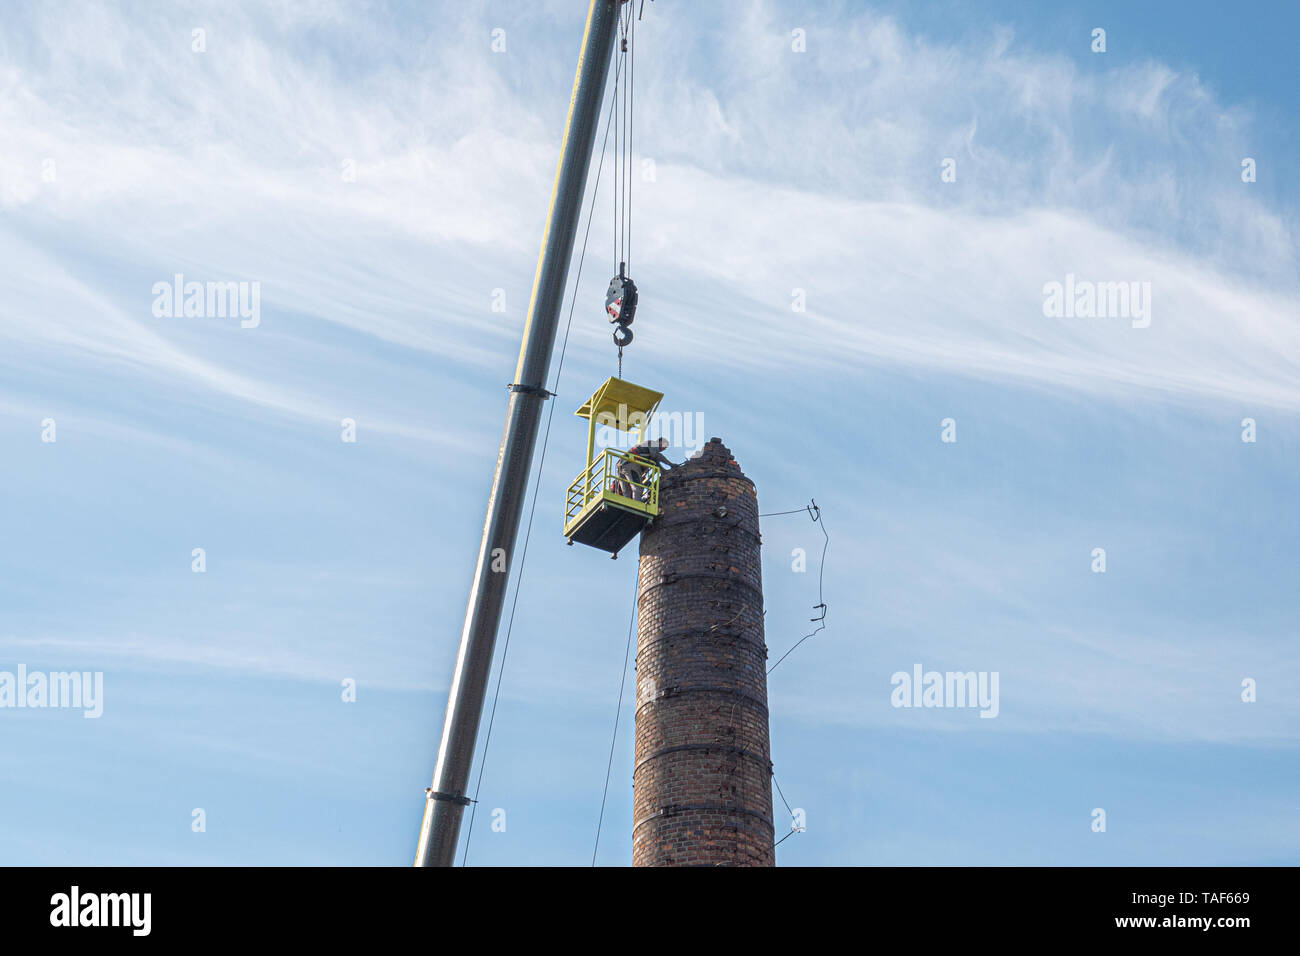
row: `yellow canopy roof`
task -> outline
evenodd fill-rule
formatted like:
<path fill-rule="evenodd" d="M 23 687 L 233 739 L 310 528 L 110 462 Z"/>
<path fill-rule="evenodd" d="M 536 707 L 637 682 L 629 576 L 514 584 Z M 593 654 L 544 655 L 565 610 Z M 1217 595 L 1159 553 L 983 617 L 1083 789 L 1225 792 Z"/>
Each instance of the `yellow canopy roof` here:
<path fill-rule="evenodd" d="M 606 412 L 618 418 L 621 405 L 629 416 L 635 413 L 643 413 L 647 420 L 652 415 L 663 397 L 662 393 L 643 387 L 616 377 L 609 377 L 575 413 L 579 417 L 594 420 Z"/>

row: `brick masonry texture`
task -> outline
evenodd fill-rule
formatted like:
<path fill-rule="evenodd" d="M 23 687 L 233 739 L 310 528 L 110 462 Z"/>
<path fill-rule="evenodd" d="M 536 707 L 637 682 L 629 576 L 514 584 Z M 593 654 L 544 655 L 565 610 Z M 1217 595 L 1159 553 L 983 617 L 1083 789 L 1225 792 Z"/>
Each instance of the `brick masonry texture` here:
<path fill-rule="evenodd" d="M 640 545 L 634 786 L 633 866 L 774 866 L 771 773 L 758 507 L 755 489 L 719 438 L 712 438 L 699 455 L 662 475 L 660 497 L 662 514 L 643 533 Z"/>

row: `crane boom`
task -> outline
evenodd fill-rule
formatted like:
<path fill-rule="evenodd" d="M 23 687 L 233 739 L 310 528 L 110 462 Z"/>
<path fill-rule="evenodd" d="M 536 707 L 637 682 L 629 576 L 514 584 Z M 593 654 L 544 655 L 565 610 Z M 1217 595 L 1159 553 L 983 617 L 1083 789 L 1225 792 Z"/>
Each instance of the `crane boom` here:
<path fill-rule="evenodd" d="M 627 0 L 591 0 L 538 264 L 491 490 L 431 787 L 426 792 L 426 803 L 415 862 L 417 866 L 450 866 L 454 862 L 474 750 L 543 405 L 560 312 L 621 6 Z"/>

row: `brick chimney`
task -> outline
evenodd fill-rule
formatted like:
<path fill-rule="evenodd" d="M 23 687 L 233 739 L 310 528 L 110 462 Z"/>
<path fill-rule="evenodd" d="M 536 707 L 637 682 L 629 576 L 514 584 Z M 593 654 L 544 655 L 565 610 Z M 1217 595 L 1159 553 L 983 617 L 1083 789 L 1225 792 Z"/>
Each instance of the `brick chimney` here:
<path fill-rule="evenodd" d="M 719 438 L 712 438 L 697 456 L 663 474 L 660 491 L 661 515 L 643 533 L 640 545 L 633 851 L 633 866 L 774 866 L 774 841 L 758 510 L 755 488 Z"/>

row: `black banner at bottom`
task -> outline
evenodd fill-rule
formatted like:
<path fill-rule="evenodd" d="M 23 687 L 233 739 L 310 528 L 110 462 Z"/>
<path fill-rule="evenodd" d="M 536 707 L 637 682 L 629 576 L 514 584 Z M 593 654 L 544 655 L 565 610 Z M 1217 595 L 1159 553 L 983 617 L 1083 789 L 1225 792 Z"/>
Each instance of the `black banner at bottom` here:
<path fill-rule="evenodd" d="M 925 942 L 1128 936 L 1144 942 L 1206 940 L 1218 945 L 1270 937 L 1289 923 L 1295 871 L 1288 868 L 952 868 L 775 869 L 728 875 L 695 871 L 486 869 L 457 870 L 280 868 L 0 868 L 0 908 L 7 939 L 50 935 L 92 945 L 108 938 L 222 941 L 292 939 L 296 942 L 375 941 L 377 933 L 427 931 L 431 916 L 442 924 L 445 944 L 481 927 L 510 928 L 552 937 L 607 925 L 610 918 L 636 920 L 634 932 L 648 941 L 659 933 L 645 921 L 657 914 L 679 943 L 682 930 L 745 932 L 745 921 L 770 928 L 780 923 L 823 929 L 852 925 L 856 932 L 921 929 Z"/>

